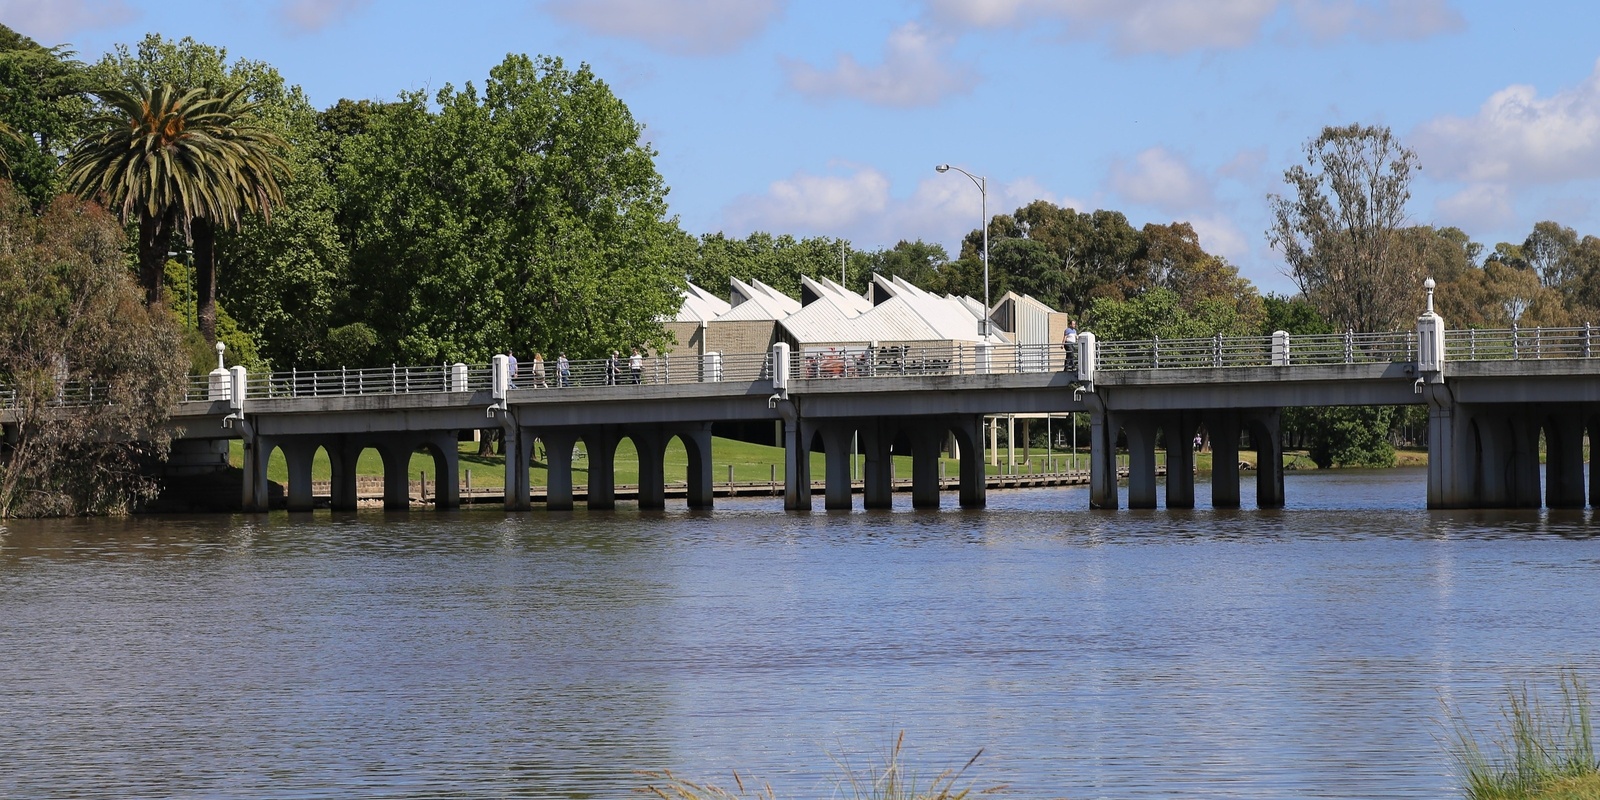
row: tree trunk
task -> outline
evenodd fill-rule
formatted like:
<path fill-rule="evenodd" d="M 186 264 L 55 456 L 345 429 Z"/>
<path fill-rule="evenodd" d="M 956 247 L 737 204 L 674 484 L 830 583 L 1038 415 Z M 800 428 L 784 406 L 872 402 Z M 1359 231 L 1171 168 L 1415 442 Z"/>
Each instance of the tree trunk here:
<path fill-rule="evenodd" d="M 190 221 L 193 263 L 195 273 L 198 328 L 208 345 L 216 345 L 216 320 L 217 316 L 215 295 L 216 281 L 215 242 L 215 227 L 208 218 L 196 217 Z"/>
<path fill-rule="evenodd" d="M 147 307 L 162 302 L 164 283 L 165 264 L 171 240 L 173 214 L 169 211 L 159 217 L 141 215 L 138 254 L 141 284 L 145 291 Z"/>

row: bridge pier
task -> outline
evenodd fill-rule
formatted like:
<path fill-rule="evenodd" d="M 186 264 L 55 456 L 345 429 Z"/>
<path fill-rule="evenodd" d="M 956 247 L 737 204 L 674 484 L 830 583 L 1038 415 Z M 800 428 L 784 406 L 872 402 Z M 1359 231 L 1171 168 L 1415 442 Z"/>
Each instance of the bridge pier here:
<path fill-rule="evenodd" d="M 310 439 L 297 437 L 285 439 L 278 445 L 284 455 L 288 472 L 287 510 L 296 513 L 312 511 L 314 505 L 312 487 L 312 467 L 318 443 Z"/>
<path fill-rule="evenodd" d="M 1284 508 L 1285 499 L 1282 438 L 1281 431 L 1281 410 L 1275 408 L 1255 410 L 1247 413 L 1244 418 L 1246 427 L 1250 432 L 1252 445 L 1257 453 L 1257 509 Z"/>
<path fill-rule="evenodd" d="M 860 445 L 864 456 L 863 481 L 863 508 L 868 509 L 892 509 L 892 443 L 896 433 L 895 427 L 889 422 L 881 418 L 874 418 L 867 421 L 858 429 Z"/>
<path fill-rule="evenodd" d="M 677 425 L 663 430 L 660 440 L 664 443 L 676 435 L 685 447 L 687 459 L 687 504 L 690 509 L 712 509 L 714 504 L 712 445 L 711 423 L 694 423 L 696 424 Z"/>
<path fill-rule="evenodd" d="M 1119 417 L 1107 409 L 1100 395 L 1091 393 L 1083 395 L 1090 412 L 1090 508 L 1114 510 L 1119 508 L 1117 449 L 1116 445 L 1121 426 Z"/>
<path fill-rule="evenodd" d="M 1195 507 L 1195 449 L 1193 445 L 1193 437 L 1199 426 L 1198 416 L 1195 412 L 1186 411 L 1169 414 L 1163 421 L 1166 457 L 1166 508 L 1191 509 Z"/>
<path fill-rule="evenodd" d="M 664 454 L 666 437 L 658 427 L 642 426 L 630 426 L 625 433 L 633 442 L 636 449 L 638 468 L 637 500 L 640 510 L 663 510 L 665 506 L 665 483 Z"/>
<path fill-rule="evenodd" d="M 586 429 L 583 435 L 588 465 L 587 496 L 586 505 L 589 510 L 615 510 L 615 464 L 616 452 L 621 437 L 615 428 L 607 425 Z"/>
<path fill-rule="evenodd" d="M 978 509 L 986 507 L 987 476 L 984 463 L 982 443 L 982 417 L 978 415 L 966 415 L 950 420 L 946 430 L 951 434 L 956 446 L 952 448 L 953 455 L 958 454 L 960 474 L 959 489 L 959 503 L 963 509 Z"/>
<path fill-rule="evenodd" d="M 430 432 L 423 442 L 434 458 L 435 478 L 433 488 L 435 510 L 449 510 L 459 508 L 460 502 L 459 458 L 458 432 L 456 430 Z"/>
<path fill-rule="evenodd" d="M 387 436 L 378 440 L 375 445 L 384 464 L 384 493 L 383 504 L 385 509 L 390 511 L 409 510 L 410 506 L 409 479 L 410 456 L 414 448 L 408 439 L 398 436 Z"/>
<path fill-rule="evenodd" d="M 853 506 L 851 471 L 851 440 L 856 431 L 852 422 L 829 422 L 818 425 L 818 433 L 823 441 L 825 472 L 824 479 L 825 485 L 824 508 L 828 510 L 850 510 Z"/>
<path fill-rule="evenodd" d="M 521 427 L 513 414 L 508 414 L 502 429 L 502 450 L 505 459 L 503 499 L 505 511 L 526 511 L 531 509 L 530 463 L 533 453 L 535 437 L 532 432 Z"/>
<path fill-rule="evenodd" d="M 783 415 L 785 458 L 785 510 L 812 510 L 810 459 L 811 424 L 799 418 L 792 403 L 785 401 L 779 407 Z"/>
<path fill-rule="evenodd" d="M 941 424 L 938 428 L 920 427 L 911 434 L 913 468 L 912 479 L 912 506 L 917 509 L 936 509 L 940 508 L 941 488 L 939 468 L 941 449 L 947 428 Z"/>
<path fill-rule="evenodd" d="M 1206 415 L 1204 423 L 1209 436 L 1213 459 L 1212 483 L 1212 508 L 1226 508 L 1235 509 L 1241 507 L 1241 494 L 1239 460 L 1239 442 L 1241 434 L 1241 423 L 1238 413 L 1233 410 Z"/>
<path fill-rule="evenodd" d="M 270 499 L 268 475 L 268 466 L 271 452 L 277 443 L 272 437 L 246 435 L 243 444 L 242 510 L 247 513 L 264 513 L 270 510 Z"/>
<path fill-rule="evenodd" d="M 552 511 L 570 511 L 574 508 L 573 491 L 573 450 L 579 437 L 578 431 L 562 428 L 546 428 L 538 431 L 538 437 L 544 444 L 547 468 L 546 509 Z"/>
<path fill-rule="evenodd" d="M 1546 450 L 1546 507 L 1553 509 L 1582 509 L 1585 505 L 1584 467 L 1583 460 L 1583 423 L 1581 411 L 1574 408 L 1564 408 L 1553 413 L 1545 430 Z"/>
<path fill-rule="evenodd" d="M 1131 415 L 1123 424 L 1129 453 L 1128 504 L 1130 509 L 1153 509 L 1157 507 L 1155 448 L 1158 426 L 1155 420 L 1144 415 Z"/>

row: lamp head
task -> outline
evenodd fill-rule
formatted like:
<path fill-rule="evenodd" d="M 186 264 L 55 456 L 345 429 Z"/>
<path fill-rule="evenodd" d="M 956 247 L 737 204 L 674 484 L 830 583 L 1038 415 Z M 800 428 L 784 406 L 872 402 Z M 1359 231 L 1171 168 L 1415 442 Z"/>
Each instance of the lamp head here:
<path fill-rule="evenodd" d="M 935 166 L 936 172 L 941 173 L 948 172 L 951 168 L 949 164 L 943 164 Z"/>

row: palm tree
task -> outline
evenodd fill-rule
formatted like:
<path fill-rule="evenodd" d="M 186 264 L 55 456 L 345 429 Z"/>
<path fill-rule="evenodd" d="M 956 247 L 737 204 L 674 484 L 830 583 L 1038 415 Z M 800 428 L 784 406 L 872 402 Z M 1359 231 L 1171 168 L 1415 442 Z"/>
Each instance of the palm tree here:
<path fill-rule="evenodd" d="M 99 132 L 80 140 L 63 166 L 69 188 L 81 196 L 101 199 L 126 220 L 139 220 L 138 261 L 148 304 L 160 301 L 165 260 L 173 233 L 181 228 L 189 236 L 194 249 L 201 329 L 208 341 L 214 341 L 215 307 L 214 230 L 237 228 L 247 211 L 267 215 L 284 197 L 277 179 L 286 172 L 282 139 L 254 121 L 254 103 L 240 103 L 243 89 L 220 95 L 203 88 L 181 91 L 169 84 L 153 88 L 136 84 L 132 91 L 111 89 L 96 93 L 109 109 L 90 122 Z"/>

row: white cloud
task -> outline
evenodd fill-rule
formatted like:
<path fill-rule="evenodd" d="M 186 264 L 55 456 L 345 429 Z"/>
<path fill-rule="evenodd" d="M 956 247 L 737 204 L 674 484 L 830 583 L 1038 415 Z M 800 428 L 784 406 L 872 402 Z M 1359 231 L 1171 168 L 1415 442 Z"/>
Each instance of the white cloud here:
<path fill-rule="evenodd" d="M 729 232 L 744 233 L 760 230 L 808 235 L 844 236 L 861 248 L 889 246 L 902 239 L 941 242 L 948 247 L 958 246 L 963 235 L 981 226 L 983 196 L 967 178 L 956 173 L 932 174 L 919 181 L 908 196 L 898 197 L 892 193 L 891 181 L 883 172 L 871 167 L 849 167 L 841 175 L 815 175 L 802 172 L 770 184 L 766 193 L 742 196 L 725 208 L 724 219 Z M 1088 206 L 1080 200 L 1053 194 L 1033 178 L 1024 178 L 1006 182 L 988 182 L 987 214 L 1007 213 L 1040 199 L 1082 210 Z"/>
<path fill-rule="evenodd" d="M 1252 254 L 1251 240 L 1230 218 L 1220 214 L 1208 214 L 1194 217 L 1187 220 L 1198 234 L 1201 247 L 1208 253 L 1225 257 L 1231 262 L 1237 264 Z"/>
<path fill-rule="evenodd" d="M 889 179 L 877 170 L 865 168 L 848 175 L 837 176 L 797 173 L 790 178 L 772 182 L 764 195 L 747 195 L 740 198 L 729 208 L 727 216 L 733 227 L 746 230 L 797 231 L 819 234 L 843 229 L 858 223 L 861 219 L 882 214 L 889 202 Z"/>
<path fill-rule="evenodd" d="M 877 65 L 863 65 L 850 55 L 840 55 L 835 66 L 827 71 L 803 62 L 785 61 L 790 86 L 802 94 L 813 97 L 846 96 L 876 105 L 896 107 L 932 106 L 948 95 L 968 92 L 976 85 L 977 77 L 969 66 L 945 64 L 944 58 L 951 41 L 948 37 L 934 35 L 918 23 L 906 23 L 892 33 L 887 42 L 883 61 Z"/>
<path fill-rule="evenodd" d="M 1131 201 L 1152 206 L 1170 213 L 1192 209 L 1211 204 L 1215 200 L 1210 182 L 1180 157 L 1162 147 L 1154 147 L 1137 154 L 1131 162 L 1118 159 L 1111 167 L 1108 182 L 1111 189 Z"/>
<path fill-rule="evenodd" d="M 122 0 L 0 0 L 0 18 L 4 19 L 6 25 L 46 46 L 52 46 L 83 30 L 101 27 L 112 27 L 134 19 L 138 15 Z"/>
<path fill-rule="evenodd" d="M 545 0 L 544 8 L 555 16 L 592 33 L 636 40 L 658 50 L 681 55 L 706 55 L 730 52 L 762 32 L 782 11 L 787 0 Z"/>
<path fill-rule="evenodd" d="M 279 4 L 279 14 L 290 29 L 300 33 L 314 33 L 339 22 L 370 5 L 370 0 L 282 0 Z"/>
<path fill-rule="evenodd" d="M 1241 149 L 1226 163 L 1217 169 L 1217 175 L 1252 185 L 1257 184 L 1262 181 L 1268 159 L 1268 150 L 1264 147 Z"/>
<path fill-rule="evenodd" d="M 1177 54 L 1242 48 L 1258 40 L 1267 26 L 1287 10 L 1283 24 L 1307 33 L 1320 42 L 1352 35 L 1372 39 L 1415 39 L 1462 28 L 1463 18 L 1441 0 L 926 0 L 930 19 L 949 29 L 1062 26 L 1071 38 L 1107 38 L 1120 52 Z"/>
<path fill-rule="evenodd" d="M 1437 34 L 1459 32 L 1465 28 L 1465 18 L 1443 0 L 1299 0 L 1295 3 L 1295 11 L 1300 23 L 1315 39 L 1326 41 L 1350 36 L 1371 40 L 1399 39 L 1404 40 L 1424 39 Z"/>
<path fill-rule="evenodd" d="M 1512 206 L 1510 192 L 1504 185 L 1491 183 L 1477 183 L 1468 186 L 1449 196 L 1437 201 L 1435 209 L 1441 224 L 1455 226 L 1467 231 L 1500 229 L 1515 222 L 1517 217 Z"/>
<path fill-rule="evenodd" d="M 1423 163 L 1433 177 L 1524 186 L 1600 176 L 1600 63 L 1582 83 L 1543 99 L 1531 85 L 1512 85 L 1491 95 L 1473 118 L 1443 116 L 1420 126 L 1412 139 Z"/>

